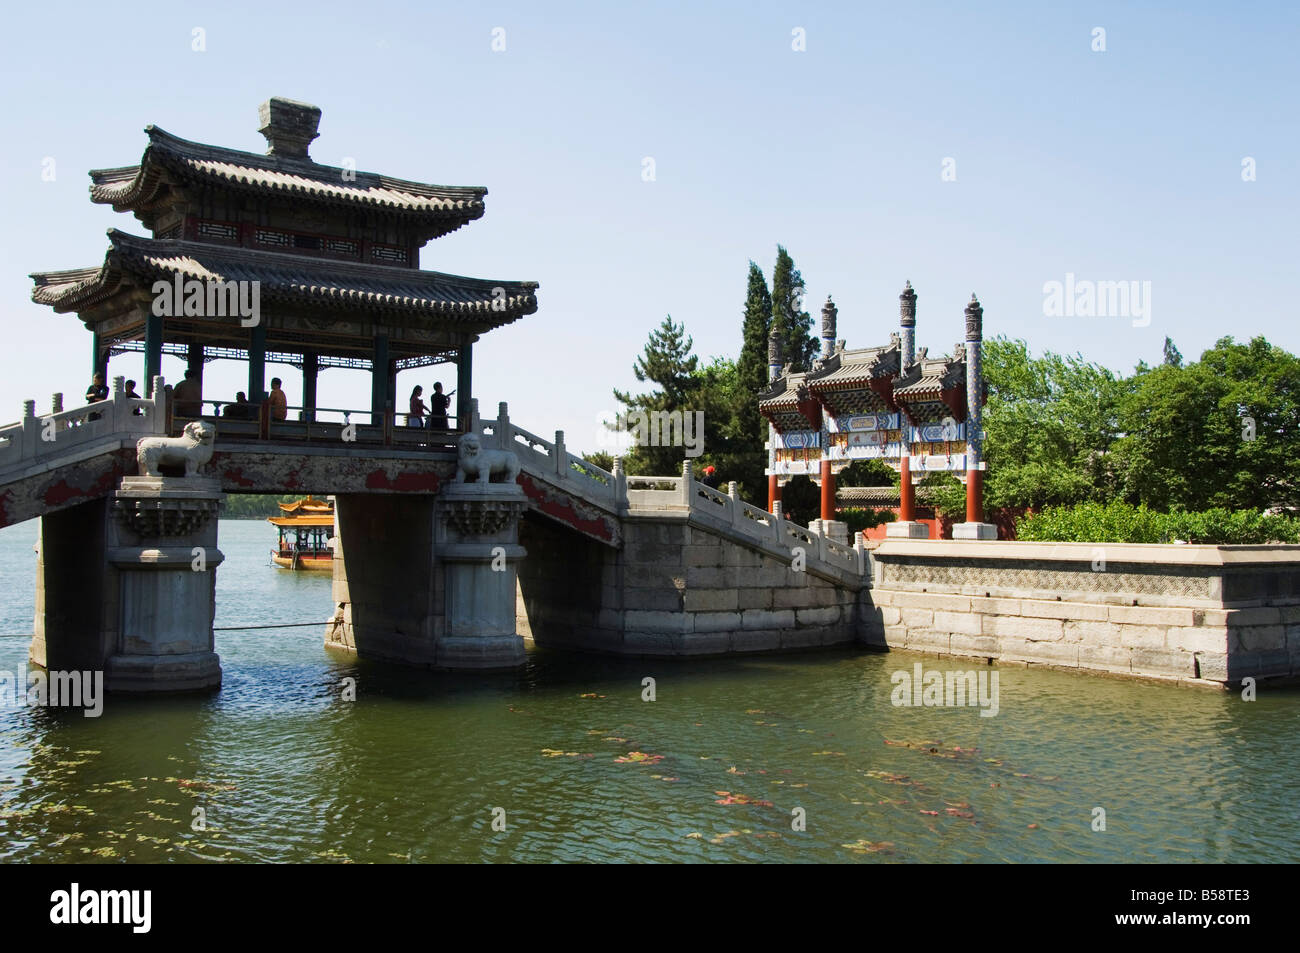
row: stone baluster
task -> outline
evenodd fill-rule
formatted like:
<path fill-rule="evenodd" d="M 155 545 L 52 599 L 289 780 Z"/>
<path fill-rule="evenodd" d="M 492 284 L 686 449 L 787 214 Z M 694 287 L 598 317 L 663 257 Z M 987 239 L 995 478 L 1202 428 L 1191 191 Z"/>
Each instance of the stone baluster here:
<path fill-rule="evenodd" d="M 164 376 L 158 375 L 153 378 L 152 389 L 154 407 L 151 417 L 152 428 L 151 432 L 155 434 L 165 434 L 167 429 L 167 395 Z"/>
<path fill-rule="evenodd" d="M 507 402 L 499 402 L 496 428 L 497 448 L 504 450 L 510 449 L 513 440 Z"/>
<path fill-rule="evenodd" d="M 481 433 L 481 420 L 479 412 L 478 398 L 471 398 L 469 404 L 469 432 Z"/>
<path fill-rule="evenodd" d="M 554 457 L 555 471 L 558 478 L 563 479 L 567 476 L 569 467 L 565 443 L 564 430 L 555 430 L 554 453 Z"/>
<path fill-rule="evenodd" d="M 626 510 L 629 504 L 628 499 L 627 480 L 622 457 L 617 455 L 613 460 L 613 471 L 614 483 L 613 488 L 615 505 L 620 512 Z"/>
<path fill-rule="evenodd" d="M 23 401 L 23 413 L 21 419 L 23 426 L 22 446 L 20 450 L 20 457 L 25 460 L 34 456 L 39 438 L 39 422 L 35 413 L 35 399 Z"/>
<path fill-rule="evenodd" d="M 131 418 L 130 408 L 125 406 L 126 402 L 124 398 L 125 388 L 125 377 L 120 375 L 112 377 L 112 392 L 110 398 L 113 404 L 112 413 L 112 422 L 114 431 L 125 429 Z"/>
<path fill-rule="evenodd" d="M 854 533 L 854 549 L 857 560 L 857 570 L 860 575 L 866 575 L 866 549 L 863 535 L 860 531 Z"/>
<path fill-rule="evenodd" d="M 778 499 L 772 502 L 772 517 L 773 535 L 778 545 L 784 545 L 784 539 L 782 501 Z"/>
<path fill-rule="evenodd" d="M 684 461 L 682 471 L 681 494 L 681 502 L 688 507 L 693 506 L 694 494 L 693 463 L 689 458 Z"/>

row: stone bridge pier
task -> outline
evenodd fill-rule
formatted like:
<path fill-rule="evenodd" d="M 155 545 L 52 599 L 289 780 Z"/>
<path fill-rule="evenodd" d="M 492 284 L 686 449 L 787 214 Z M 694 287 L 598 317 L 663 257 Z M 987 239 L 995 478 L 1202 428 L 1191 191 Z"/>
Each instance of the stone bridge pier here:
<path fill-rule="evenodd" d="M 36 609 L 30 659 L 35 664 L 53 671 L 104 671 L 106 689 L 111 692 L 192 691 L 220 686 L 222 673 L 214 647 L 215 571 L 224 558 L 217 546 L 217 518 L 222 495 L 216 480 L 146 476 L 124 478 L 113 496 L 42 516 L 38 552 Z"/>
<path fill-rule="evenodd" d="M 450 483 L 436 496 L 336 494 L 335 514 L 333 599 L 337 609 L 326 630 L 325 644 L 374 660 L 440 669 L 492 670 L 514 668 L 524 663 L 524 642 L 515 627 L 517 567 L 525 552 L 518 542 L 518 524 L 527 498 L 517 484 L 513 483 Z"/>

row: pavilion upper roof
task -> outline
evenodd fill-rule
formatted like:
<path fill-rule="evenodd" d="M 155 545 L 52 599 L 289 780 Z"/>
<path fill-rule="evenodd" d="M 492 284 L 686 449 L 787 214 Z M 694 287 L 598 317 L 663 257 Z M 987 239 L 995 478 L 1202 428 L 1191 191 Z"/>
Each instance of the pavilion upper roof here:
<path fill-rule="evenodd" d="M 319 164 L 304 155 L 273 154 L 264 155 L 184 140 L 150 124 L 144 130 L 150 139 L 139 165 L 90 171 L 92 202 L 111 205 L 116 211 L 131 211 L 150 227 L 153 215 L 179 199 L 174 193 L 193 187 L 229 190 L 392 216 L 419 227 L 429 239 L 444 235 L 484 215 L 486 188 L 477 186 L 442 186 Z"/>
<path fill-rule="evenodd" d="M 240 247 L 195 242 L 144 238 L 109 229 L 110 247 L 101 266 L 82 269 L 34 273 L 32 299 L 61 313 L 89 310 L 126 290 L 149 296 L 154 281 L 179 276 L 201 280 L 259 281 L 261 301 L 313 306 L 313 310 L 369 311 L 395 316 L 424 316 L 475 334 L 501 326 L 537 311 L 536 282 L 479 279 L 406 268 L 334 261 Z"/>

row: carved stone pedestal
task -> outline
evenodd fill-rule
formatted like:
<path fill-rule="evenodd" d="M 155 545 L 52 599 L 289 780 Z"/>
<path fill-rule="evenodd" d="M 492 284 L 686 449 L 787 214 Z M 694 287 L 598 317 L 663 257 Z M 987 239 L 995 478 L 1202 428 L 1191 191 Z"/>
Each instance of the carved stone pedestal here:
<path fill-rule="evenodd" d="M 824 535 L 830 540 L 844 544 L 849 546 L 849 535 L 846 521 L 816 519 L 809 522 L 809 530 L 820 535 Z"/>
<path fill-rule="evenodd" d="M 437 552 L 444 571 L 445 597 L 445 626 L 437 647 L 437 666 L 450 669 L 497 669 L 521 666 L 525 659 L 523 638 L 516 633 L 516 592 L 517 564 L 527 552 L 518 543 L 518 523 L 527 498 L 516 482 L 502 483 L 454 483 L 445 487 L 437 502 Z"/>
<path fill-rule="evenodd" d="M 998 540 L 998 533 L 996 525 L 980 522 L 975 523 L 969 522 L 953 524 L 952 531 L 954 540 Z"/>
<path fill-rule="evenodd" d="M 217 548 L 217 518 L 222 498 L 219 482 L 211 478 L 125 477 L 113 500 L 105 538 L 107 562 L 115 570 L 119 620 L 114 646 L 107 660 L 105 683 L 109 691 L 151 692 L 200 690 L 220 686 L 222 673 L 214 648 L 215 570 L 224 558 Z"/>
<path fill-rule="evenodd" d="M 895 538 L 925 539 L 929 538 L 929 528 L 926 524 L 915 521 L 897 521 L 886 524 L 886 538 Z"/>

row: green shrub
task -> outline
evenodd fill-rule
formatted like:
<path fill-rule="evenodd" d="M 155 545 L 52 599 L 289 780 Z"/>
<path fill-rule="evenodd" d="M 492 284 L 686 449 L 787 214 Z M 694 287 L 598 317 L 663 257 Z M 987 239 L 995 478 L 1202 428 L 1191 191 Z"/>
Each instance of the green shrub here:
<path fill-rule="evenodd" d="M 858 507 L 845 507 L 837 510 L 837 519 L 846 523 L 850 534 L 873 528 L 886 523 L 895 521 L 898 517 L 894 511 L 887 509 L 877 509 Z"/>
<path fill-rule="evenodd" d="M 1049 507 L 1019 522 L 1016 538 L 1027 541 L 1145 543 L 1171 543 L 1177 540 L 1189 543 L 1222 545 L 1235 544 L 1291 543 L 1300 542 L 1300 520 L 1280 515 L 1265 515 L 1255 511 L 1218 508 L 1195 512 L 1179 511 L 1164 513 L 1122 502 L 1101 503 L 1091 502 L 1072 506 Z"/>

